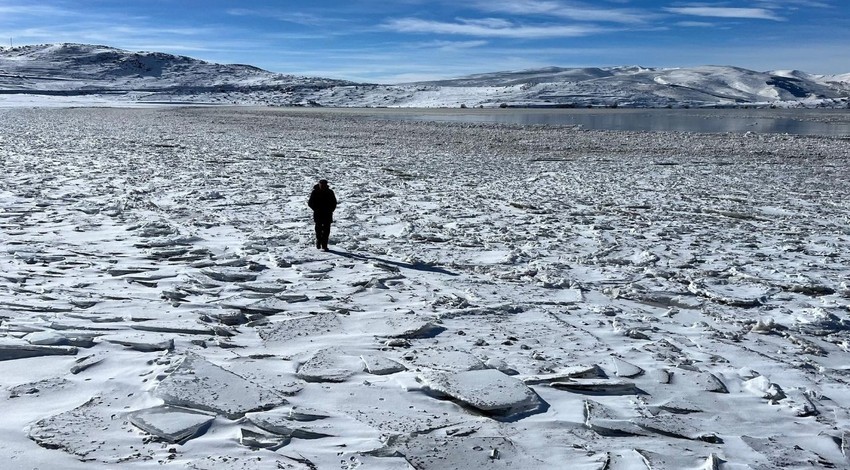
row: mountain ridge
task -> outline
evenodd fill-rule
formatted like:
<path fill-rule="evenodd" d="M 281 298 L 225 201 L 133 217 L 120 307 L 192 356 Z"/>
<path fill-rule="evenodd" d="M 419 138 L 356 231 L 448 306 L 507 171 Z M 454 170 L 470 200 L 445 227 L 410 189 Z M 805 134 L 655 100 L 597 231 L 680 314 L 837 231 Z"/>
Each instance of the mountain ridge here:
<path fill-rule="evenodd" d="M 850 73 L 838 75 L 817 75 L 798 70 L 754 71 L 739 67 L 711 65 L 685 68 L 661 68 L 638 66 L 564 68 L 555 66 L 536 69 L 482 73 L 449 79 L 388 85 L 361 83 L 318 77 L 306 77 L 272 72 L 246 64 L 219 64 L 189 57 L 158 52 L 134 52 L 101 45 L 62 43 L 0 48 L 0 95 L 43 95 L 108 96 L 113 100 L 144 102 L 175 101 L 179 102 L 356 107 L 432 107 L 485 106 L 563 107 L 610 106 L 640 107 L 741 106 L 814 106 L 847 107 L 850 94 Z"/>

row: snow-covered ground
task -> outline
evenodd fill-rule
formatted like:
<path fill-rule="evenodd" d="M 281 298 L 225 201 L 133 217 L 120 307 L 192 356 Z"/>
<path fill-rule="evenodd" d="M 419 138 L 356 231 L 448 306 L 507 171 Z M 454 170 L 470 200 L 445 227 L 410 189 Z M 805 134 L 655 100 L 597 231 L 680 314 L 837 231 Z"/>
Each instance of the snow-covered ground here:
<path fill-rule="evenodd" d="M 523 127 L 376 120 L 354 114 L 218 108 L 80 109 L 0 109 L 0 389 L 0 457 L 4 469 L 188 468 L 199 469 L 492 469 L 702 469 L 847 468 L 850 464 L 850 322 L 850 175 L 847 139 L 767 135 L 607 132 L 561 127 Z M 340 201 L 328 253 L 315 250 L 306 196 L 319 177 L 328 178 Z"/>

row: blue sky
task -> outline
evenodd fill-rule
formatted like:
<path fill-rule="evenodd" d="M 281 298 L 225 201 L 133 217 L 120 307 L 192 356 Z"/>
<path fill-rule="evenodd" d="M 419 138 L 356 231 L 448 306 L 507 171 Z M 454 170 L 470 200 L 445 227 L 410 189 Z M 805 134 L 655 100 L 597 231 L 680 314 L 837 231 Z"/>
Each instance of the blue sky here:
<path fill-rule="evenodd" d="M 655 67 L 683 67 L 701 65 L 733 65 L 757 70 L 794 69 L 826 74 L 850 72 L 850 0 L 739 0 L 735 1 L 563 0 L 400 0 L 391 2 L 372 0 L 257 1 L 185 0 L 114 1 L 110 0 L 0 0 L 0 43 L 17 45 L 65 42 L 100 44 L 126 49 L 169 52 L 221 63 L 246 63 L 277 72 L 384 83 L 453 77 L 476 73 L 553 66 L 570 67 L 636 65 Z"/>

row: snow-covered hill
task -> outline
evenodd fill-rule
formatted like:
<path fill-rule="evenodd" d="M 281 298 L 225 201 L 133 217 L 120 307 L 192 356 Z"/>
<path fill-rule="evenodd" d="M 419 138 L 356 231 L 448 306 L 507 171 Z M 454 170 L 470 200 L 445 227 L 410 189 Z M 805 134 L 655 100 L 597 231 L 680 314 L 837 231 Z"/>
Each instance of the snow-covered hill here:
<path fill-rule="evenodd" d="M 648 107 L 772 105 L 847 107 L 850 94 L 850 74 L 825 76 L 793 70 L 762 72 L 727 66 L 707 66 L 691 68 L 648 68 L 636 66 L 601 68 L 549 68 L 472 75 L 456 79 L 395 85 L 360 84 L 336 80 L 277 74 L 247 65 L 221 65 L 186 57 L 154 52 L 132 52 L 104 46 L 73 44 L 56 44 L 0 49 L 0 96 L 14 94 L 84 96 L 126 101 L 167 101 L 286 105 L 421 107 L 496 106 L 568 107 L 605 106 Z"/>
<path fill-rule="evenodd" d="M 155 52 L 132 52 L 105 46 L 76 44 L 53 44 L 0 49 L 0 94 L 19 93 L 31 93 L 43 95 L 85 95 L 108 94 L 118 98 L 134 100 L 167 100 L 182 99 L 193 101 L 224 99 L 234 93 L 246 99 L 253 94 L 273 94 L 291 102 L 296 102 L 319 88 L 345 85 L 349 82 L 319 78 L 309 78 L 273 73 L 248 65 L 227 65 L 212 63 L 188 57 Z"/>

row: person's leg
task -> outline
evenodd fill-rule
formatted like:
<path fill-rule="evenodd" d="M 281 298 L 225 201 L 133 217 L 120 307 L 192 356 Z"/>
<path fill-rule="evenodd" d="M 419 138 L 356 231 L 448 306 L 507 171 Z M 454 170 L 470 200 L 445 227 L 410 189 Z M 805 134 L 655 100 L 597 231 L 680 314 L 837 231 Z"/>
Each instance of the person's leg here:
<path fill-rule="evenodd" d="M 322 248 L 326 250 L 328 249 L 328 245 L 331 226 L 330 222 L 323 224 L 322 241 Z"/>
<path fill-rule="evenodd" d="M 323 224 L 317 221 L 315 224 L 316 240 L 316 245 L 317 249 L 321 249 L 322 247 L 323 233 Z"/>

